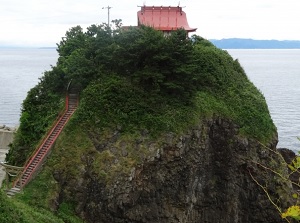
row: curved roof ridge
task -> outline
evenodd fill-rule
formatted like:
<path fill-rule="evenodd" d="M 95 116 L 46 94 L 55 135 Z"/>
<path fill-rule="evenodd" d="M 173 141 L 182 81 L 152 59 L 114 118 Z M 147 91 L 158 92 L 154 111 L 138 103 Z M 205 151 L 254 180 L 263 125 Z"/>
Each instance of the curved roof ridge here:
<path fill-rule="evenodd" d="M 182 28 L 186 30 L 188 32 L 192 32 L 196 31 L 197 28 L 191 28 L 188 23 L 187 19 L 186 14 L 182 9 L 183 8 L 179 6 L 173 7 L 175 6 L 141 6 L 141 10 L 139 11 L 138 12 L 138 25 L 144 25 L 153 27 L 155 29 L 165 31 L 169 31 L 176 30 Z"/>

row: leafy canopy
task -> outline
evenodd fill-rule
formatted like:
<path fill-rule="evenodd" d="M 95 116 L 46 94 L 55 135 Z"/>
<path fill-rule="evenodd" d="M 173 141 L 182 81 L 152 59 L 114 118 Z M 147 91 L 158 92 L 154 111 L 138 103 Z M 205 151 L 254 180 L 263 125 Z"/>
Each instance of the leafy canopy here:
<path fill-rule="evenodd" d="M 50 71 L 45 72 L 38 85 L 30 90 L 23 103 L 20 127 L 7 159 L 14 164 L 24 162 L 27 156 L 51 124 L 63 106 L 64 90 L 71 79 L 81 90 L 81 101 L 73 123 L 91 128 L 102 129 L 120 127 L 125 132 L 131 132 L 142 129 L 147 129 L 153 136 L 167 131 L 181 132 L 198 122 L 202 118 L 220 115 L 234 120 L 241 127 L 241 134 L 250 135 L 262 140 L 267 139 L 276 131 L 269 114 L 264 97 L 248 79 L 244 71 L 237 60 L 233 60 L 228 53 L 215 47 L 208 41 L 198 36 L 187 38 L 184 30 L 173 31 L 170 36 L 165 37 L 162 32 L 143 26 L 139 28 L 121 28 L 121 20 L 115 20 L 115 29 L 102 25 L 92 25 L 84 32 L 80 26 L 72 27 L 60 42 L 57 49 L 59 56 L 57 63 Z"/>

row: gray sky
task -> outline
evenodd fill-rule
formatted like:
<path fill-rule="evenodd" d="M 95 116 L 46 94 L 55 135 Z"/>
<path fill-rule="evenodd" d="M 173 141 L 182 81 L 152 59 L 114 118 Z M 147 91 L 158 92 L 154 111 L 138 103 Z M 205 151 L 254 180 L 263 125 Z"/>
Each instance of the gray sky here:
<path fill-rule="evenodd" d="M 170 0 L 161 1 L 155 0 L 132 0 L 130 1 L 120 0 L 24 0 L 0 0 L 0 22 L 1 26 L 0 37 L 0 44 L 39 46 L 53 46 L 61 40 L 67 30 L 73 26 L 80 25 L 84 28 L 93 24 L 99 24 L 103 22 L 107 22 L 107 10 L 101 7 L 111 6 L 110 15 L 110 20 L 115 19 L 122 19 L 124 25 L 136 25 L 137 21 L 137 17 L 138 5 L 150 5 L 177 6 L 180 1 L 180 6 L 185 6 L 184 10 L 187 14 L 189 25 L 198 29 L 196 34 L 208 39 L 218 39 L 235 37 L 240 38 L 265 39 L 292 40 L 300 40 L 300 0 L 204 0 L 206 1 Z"/>

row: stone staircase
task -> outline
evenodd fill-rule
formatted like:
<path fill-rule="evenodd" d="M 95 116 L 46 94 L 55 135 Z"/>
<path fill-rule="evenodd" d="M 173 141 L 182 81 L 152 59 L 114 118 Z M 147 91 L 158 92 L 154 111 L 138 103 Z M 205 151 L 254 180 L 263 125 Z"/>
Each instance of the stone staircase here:
<path fill-rule="evenodd" d="M 6 191 L 6 193 L 8 197 L 12 197 L 16 194 L 21 192 L 21 189 L 19 188 L 14 187 Z"/>

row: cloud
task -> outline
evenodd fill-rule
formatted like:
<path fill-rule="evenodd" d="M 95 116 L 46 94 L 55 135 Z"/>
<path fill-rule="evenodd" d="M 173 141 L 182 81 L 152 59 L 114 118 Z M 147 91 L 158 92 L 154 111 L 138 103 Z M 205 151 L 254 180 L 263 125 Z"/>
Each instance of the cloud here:
<path fill-rule="evenodd" d="M 0 41 L 15 43 L 20 43 L 40 46 L 40 44 L 55 45 L 70 27 L 80 25 L 84 28 L 92 24 L 99 24 L 103 22 L 107 22 L 107 10 L 101 7 L 111 6 L 110 15 L 110 20 L 115 19 L 122 19 L 124 25 L 137 25 L 137 17 L 138 5 L 143 5 L 144 1 L 148 5 L 161 5 L 162 0 L 133 0 L 129 1 L 111 0 L 104 1 L 94 0 L 62 0 L 58 1 L 48 0 L 0 0 L 1 7 L 0 10 Z M 300 7 L 300 0 L 294 0 L 279 1 L 269 0 L 254 0 L 250 1 L 242 0 L 212 0 L 208 1 L 166 0 L 162 4 L 168 7 L 168 5 L 177 6 L 180 1 L 180 6 L 187 6 L 183 9 L 187 14 L 189 25 L 198 29 L 197 34 L 207 38 L 217 39 L 233 37 L 265 39 L 300 39 L 300 31 L 298 23 L 300 20 L 300 14 L 297 12 Z"/>

